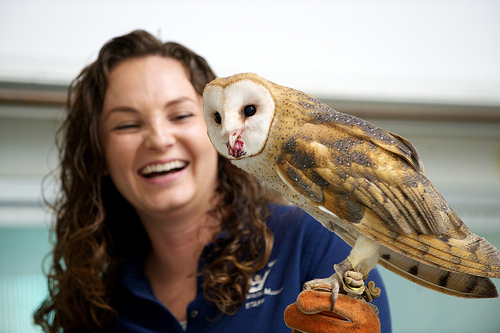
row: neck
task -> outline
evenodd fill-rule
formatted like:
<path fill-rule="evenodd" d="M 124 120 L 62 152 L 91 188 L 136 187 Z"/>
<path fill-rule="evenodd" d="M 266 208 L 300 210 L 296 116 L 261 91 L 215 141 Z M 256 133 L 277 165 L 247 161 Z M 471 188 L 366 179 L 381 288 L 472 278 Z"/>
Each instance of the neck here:
<path fill-rule="evenodd" d="M 148 256 L 148 263 L 153 266 L 158 266 L 167 271 L 171 274 L 176 271 L 186 269 L 187 265 L 192 266 L 194 270 L 193 274 L 196 274 L 197 264 L 202 251 L 205 245 L 210 242 L 219 230 L 219 222 L 210 216 L 206 211 L 202 210 L 197 213 L 191 212 L 187 212 L 184 214 L 171 214 L 160 219 L 143 219 L 143 224 L 151 242 L 151 250 Z"/>
<path fill-rule="evenodd" d="M 203 214 L 187 216 L 183 215 L 181 220 L 170 221 L 164 219 L 162 223 L 147 220 L 143 222 L 151 242 L 151 250 L 145 261 L 145 274 L 149 279 L 154 293 L 158 300 L 180 321 L 186 320 L 186 310 L 189 303 L 196 297 L 197 287 L 196 281 L 199 259 L 205 245 L 211 241 L 220 229 L 218 221 L 205 212 Z"/>

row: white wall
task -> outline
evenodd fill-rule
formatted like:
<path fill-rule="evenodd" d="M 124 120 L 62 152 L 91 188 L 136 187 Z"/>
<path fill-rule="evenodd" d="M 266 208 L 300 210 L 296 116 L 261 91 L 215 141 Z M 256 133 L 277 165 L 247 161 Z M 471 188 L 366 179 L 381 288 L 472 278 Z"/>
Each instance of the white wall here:
<path fill-rule="evenodd" d="M 280 84 L 291 86 L 321 97 L 367 99 L 429 101 L 500 105 L 500 0 L 420 0 L 410 1 L 388 0 L 272 0 L 241 1 L 221 0 L 164 1 L 160 0 L 93 0 L 79 1 L 57 0 L 0 0 L 0 80 L 15 80 L 69 82 L 86 63 L 93 60 L 102 44 L 109 39 L 137 28 L 144 28 L 166 40 L 175 40 L 187 45 L 206 57 L 219 75 L 224 76 L 240 72 L 253 71 Z"/>

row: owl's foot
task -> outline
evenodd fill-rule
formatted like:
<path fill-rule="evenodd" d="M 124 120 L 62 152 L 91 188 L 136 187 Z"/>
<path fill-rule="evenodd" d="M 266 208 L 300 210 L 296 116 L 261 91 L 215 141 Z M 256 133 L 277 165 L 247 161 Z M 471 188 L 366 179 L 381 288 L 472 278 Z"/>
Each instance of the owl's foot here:
<path fill-rule="evenodd" d="M 321 279 L 317 279 L 306 282 L 303 289 L 308 290 L 331 292 L 332 304 L 331 312 L 332 312 L 339 293 L 349 296 L 355 299 L 361 299 L 365 288 L 362 274 L 358 272 L 350 270 L 346 271 L 343 274 L 335 265 L 336 273 L 331 276 L 332 277 Z"/>
<path fill-rule="evenodd" d="M 358 299 L 361 298 L 365 290 L 364 278 L 361 272 L 359 272 L 357 268 L 353 266 L 349 258 L 348 258 L 339 264 L 334 265 L 335 272 L 340 278 L 340 279 L 344 293 L 351 297 Z"/>
<path fill-rule="evenodd" d="M 380 288 L 376 287 L 374 281 L 369 281 L 365 286 L 365 281 L 367 277 L 362 275 L 351 263 L 349 257 L 341 263 L 333 266 L 336 272 L 331 277 L 323 279 L 317 279 L 309 281 L 304 284 L 304 290 L 310 290 L 331 292 L 332 300 L 332 311 L 339 294 L 339 293 L 344 294 L 355 299 L 365 299 L 368 303 L 380 296 L 381 291 Z M 372 306 L 376 309 L 375 305 L 369 304 Z M 378 308 L 376 311 L 378 315 Z"/>
<path fill-rule="evenodd" d="M 350 296 L 356 298 L 364 298 L 368 302 L 372 301 L 380 296 L 381 292 L 380 288 L 376 287 L 374 281 L 369 281 L 365 286 L 365 282 L 368 277 L 368 273 L 365 277 L 351 263 L 349 257 L 341 263 L 333 266 L 336 272 L 339 276 L 343 276 L 342 282 L 345 293 Z"/>

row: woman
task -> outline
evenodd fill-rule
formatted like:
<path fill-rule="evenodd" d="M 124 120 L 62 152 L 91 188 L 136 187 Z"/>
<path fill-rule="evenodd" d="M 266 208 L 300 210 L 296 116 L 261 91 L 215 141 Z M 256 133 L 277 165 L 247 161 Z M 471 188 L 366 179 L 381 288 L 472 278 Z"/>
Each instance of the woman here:
<path fill-rule="evenodd" d="M 54 207 L 56 214 L 55 243 L 49 280 L 49 296 L 35 313 L 35 322 L 46 331 L 135 331 L 182 332 L 182 326 L 189 331 L 220 332 L 224 330 L 289 332 L 283 321 L 283 309 L 295 300 L 305 280 L 332 275 L 332 265 L 344 259 L 350 248 L 298 209 L 274 204 L 282 200 L 250 175 L 236 168 L 217 154 L 206 134 L 201 96 L 204 86 L 215 77 L 205 60 L 179 44 L 161 42 L 143 30 L 113 39 L 102 48 L 96 61 L 84 69 L 70 86 L 66 119 L 61 127 L 59 145 L 61 195 Z M 389 321 L 386 299 L 378 302 L 383 321 Z"/>

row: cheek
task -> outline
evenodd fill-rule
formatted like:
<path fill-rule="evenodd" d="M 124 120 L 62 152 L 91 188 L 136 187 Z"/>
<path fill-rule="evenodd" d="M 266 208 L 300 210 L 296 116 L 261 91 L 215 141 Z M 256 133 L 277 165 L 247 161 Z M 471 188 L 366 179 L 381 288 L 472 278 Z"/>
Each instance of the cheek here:
<path fill-rule="evenodd" d="M 185 129 L 184 134 L 185 139 L 190 142 L 191 146 L 198 151 L 215 150 L 208 136 L 206 124 L 202 118 L 203 121 L 198 122 L 196 126 L 192 126 Z"/>
<path fill-rule="evenodd" d="M 197 160 L 196 164 L 198 172 L 201 172 L 202 176 L 207 178 L 209 170 L 214 169 L 216 174 L 218 156 L 218 152 L 212 144 L 206 132 L 199 129 L 199 131 L 192 134 L 193 140 L 190 140 L 191 151 Z"/>
<path fill-rule="evenodd" d="M 133 152 L 135 145 L 134 141 L 129 139 L 127 141 L 124 137 L 118 138 L 109 137 L 104 140 L 102 140 L 103 144 L 103 153 L 105 164 L 106 172 L 111 175 L 116 173 L 126 168 L 128 164 L 132 163 L 131 157 L 134 156 Z"/>
<path fill-rule="evenodd" d="M 197 171 L 196 172 L 200 178 L 202 182 L 206 183 L 206 186 L 213 189 L 217 186 L 217 178 L 218 152 L 213 146 L 208 138 L 201 140 L 200 138 L 200 143 L 198 153 Z"/>
<path fill-rule="evenodd" d="M 204 136 L 198 135 L 197 140 L 193 141 L 192 148 L 194 154 L 196 154 L 197 158 L 203 161 L 202 164 L 206 167 L 212 164 L 213 160 L 216 159 L 218 154 L 216 150 L 209 139 L 206 135 Z"/>

